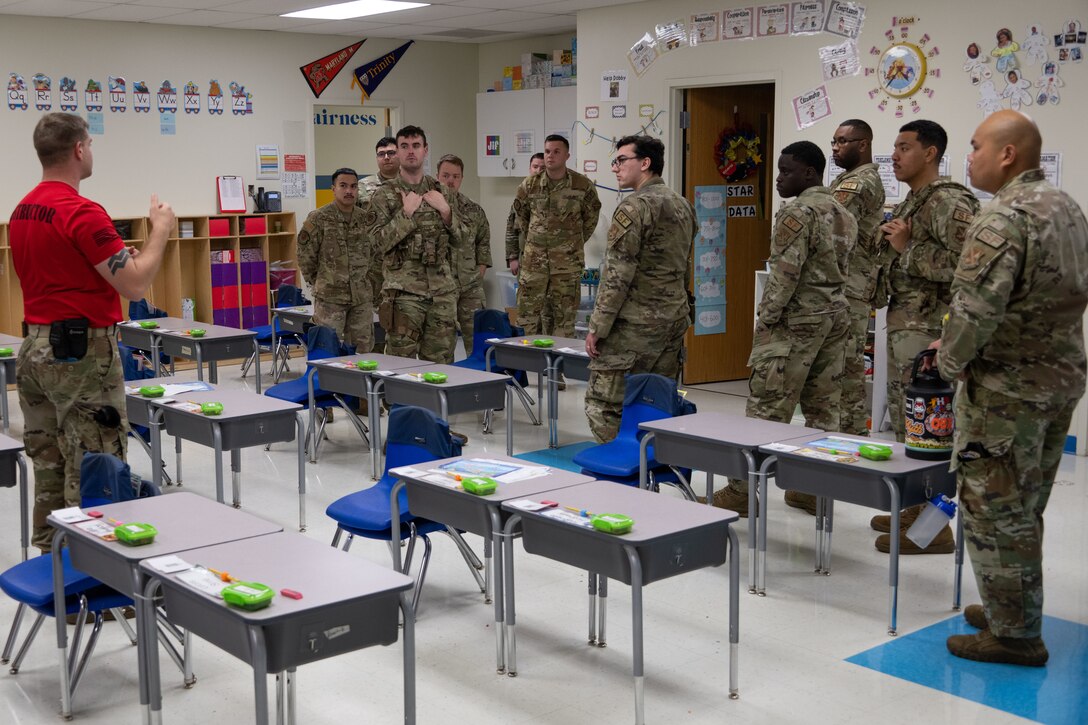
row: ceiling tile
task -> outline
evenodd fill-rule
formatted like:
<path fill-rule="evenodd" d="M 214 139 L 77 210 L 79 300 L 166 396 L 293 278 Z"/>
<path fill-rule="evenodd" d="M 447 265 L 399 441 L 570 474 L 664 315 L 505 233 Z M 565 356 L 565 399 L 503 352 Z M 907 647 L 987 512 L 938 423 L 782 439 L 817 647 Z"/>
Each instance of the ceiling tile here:
<path fill-rule="evenodd" d="M 84 0 L 22 0 L 24 1 L 3 6 L 3 13 L 8 14 L 39 16 L 66 17 L 92 10 L 105 8 L 115 4 L 110 2 L 103 2 Z"/>

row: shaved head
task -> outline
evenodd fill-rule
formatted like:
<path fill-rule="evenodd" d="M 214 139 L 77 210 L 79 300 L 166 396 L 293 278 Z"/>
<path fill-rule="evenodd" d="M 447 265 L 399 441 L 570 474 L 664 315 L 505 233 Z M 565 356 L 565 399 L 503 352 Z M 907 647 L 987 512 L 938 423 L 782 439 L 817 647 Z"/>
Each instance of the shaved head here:
<path fill-rule="evenodd" d="M 1034 121 L 1023 113 L 1011 110 L 1001 110 L 991 115 L 978 126 L 971 140 L 972 152 L 969 156 L 969 175 L 973 186 L 991 193 L 995 192 L 1011 179 L 1025 171 L 1039 167 L 1042 143 L 1041 135 Z"/>

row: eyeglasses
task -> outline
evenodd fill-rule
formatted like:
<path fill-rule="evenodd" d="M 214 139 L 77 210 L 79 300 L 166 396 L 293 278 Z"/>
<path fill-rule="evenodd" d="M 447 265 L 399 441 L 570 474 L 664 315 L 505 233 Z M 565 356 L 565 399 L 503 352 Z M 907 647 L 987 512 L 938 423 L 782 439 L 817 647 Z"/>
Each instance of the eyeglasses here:
<path fill-rule="evenodd" d="M 640 159 L 644 157 L 638 155 L 632 156 L 628 156 L 620 155 L 611 160 L 610 165 L 612 167 L 617 167 L 630 160 Z"/>
<path fill-rule="evenodd" d="M 850 143 L 858 141 L 865 140 L 860 138 L 850 138 L 841 137 L 837 138 L 833 138 L 831 141 L 831 147 L 844 146 Z"/>
<path fill-rule="evenodd" d="M 378 158 L 391 158 L 397 155 L 397 150 L 389 150 L 387 151 L 379 151 L 375 153 Z"/>

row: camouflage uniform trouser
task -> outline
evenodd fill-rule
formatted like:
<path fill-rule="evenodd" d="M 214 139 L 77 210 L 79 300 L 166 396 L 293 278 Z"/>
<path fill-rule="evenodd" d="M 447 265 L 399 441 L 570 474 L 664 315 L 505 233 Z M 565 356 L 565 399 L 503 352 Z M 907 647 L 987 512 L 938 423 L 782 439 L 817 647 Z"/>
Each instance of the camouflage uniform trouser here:
<path fill-rule="evenodd" d="M 910 382 L 911 372 L 915 357 L 941 336 L 941 330 L 912 329 L 887 331 L 887 404 L 892 429 L 898 442 L 905 442 L 905 391 Z"/>
<path fill-rule="evenodd" d="M 343 343 L 355 346 L 357 354 L 372 352 L 374 340 L 374 310 L 371 301 L 356 305 L 328 303 L 315 298 L 313 320 L 314 324 L 332 328 Z"/>
<path fill-rule="evenodd" d="M 559 337 L 573 337 L 575 316 L 580 302 L 580 286 L 583 269 L 580 251 L 569 245 L 547 248 L 534 244 L 527 244 L 521 259 L 517 300 L 517 312 L 518 324 L 523 327 L 527 335 L 542 334 L 543 320 L 550 319 L 554 329 L 549 333 Z"/>
<path fill-rule="evenodd" d="M 599 342 L 600 356 L 590 363 L 590 376 L 585 397 L 585 407 L 590 429 L 598 443 L 605 443 L 615 438 L 619 429 L 625 391 L 625 376 L 630 374 L 653 373 L 676 379 L 680 371 L 680 355 L 686 330 L 690 325 L 690 320 L 685 317 L 679 321 L 651 326 L 628 323 L 622 320 L 616 320 L 608 337 Z"/>
<path fill-rule="evenodd" d="M 113 334 L 102 334 L 110 328 L 92 330 L 86 355 L 79 361 L 70 362 L 55 360 L 49 340 L 49 329 L 46 325 L 37 332 L 32 325 L 30 334 L 20 349 L 17 365 L 17 388 L 24 421 L 24 444 L 33 465 L 35 481 L 32 543 L 44 551 L 49 551 L 54 531 L 45 521 L 52 510 L 80 505 L 80 466 L 84 452 L 103 452 L 125 459 L 128 429 L 122 371 Z M 106 428 L 94 420 L 95 413 L 106 407 L 113 407 L 121 417 L 121 427 Z"/>
<path fill-rule="evenodd" d="M 1033 638 L 1040 636 L 1043 605 L 1043 573 L 1042 560 L 1043 518 L 1061 456 L 1076 402 L 1042 403 L 1019 400 L 968 382 L 960 385 L 955 398 L 956 428 L 953 460 L 957 471 L 961 511 L 964 518 L 965 542 L 991 631 L 998 637 Z M 980 456 L 969 460 L 958 459 L 961 453 Z"/>
<path fill-rule="evenodd" d="M 414 357 L 435 363 L 448 364 L 453 362 L 456 337 L 456 290 L 432 297 L 425 297 L 397 290 L 384 291 L 383 309 L 388 310 L 391 319 L 385 320 L 385 312 L 381 312 L 383 326 L 386 330 L 387 338 L 386 354 L 403 357 Z"/>
<path fill-rule="evenodd" d="M 462 337 L 465 349 L 466 355 L 471 356 L 473 349 L 474 317 L 476 311 L 485 308 L 485 295 L 482 286 L 476 285 L 459 292 L 456 311 L 457 321 Z"/>
<path fill-rule="evenodd" d="M 800 403 L 807 426 L 835 432 L 839 429 L 839 408 L 844 355 L 849 323 L 848 313 L 844 310 L 828 315 L 794 316 L 768 327 L 757 323 L 750 362 L 752 370 L 749 382 L 750 392 L 746 406 L 746 417 L 786 423 L 792 420 L 796 407 Z M 729 486 L 734 492 L 747 494 L 748 482 L 730 478 Z"/>
<path fill-rule="evenodd" d="M 864 350 L 868 335 L 871 312 L 869 302 L 852 299 L 847 299 L 850 305 L 849 314 L 850 318 L 843 369 L 843 377 L 840 407 L 840 420 L 839 431 L 856 436 L 867 436 L 869 431 L 867 424 L 871 412 L 867 405 L 867 401 Z"/>

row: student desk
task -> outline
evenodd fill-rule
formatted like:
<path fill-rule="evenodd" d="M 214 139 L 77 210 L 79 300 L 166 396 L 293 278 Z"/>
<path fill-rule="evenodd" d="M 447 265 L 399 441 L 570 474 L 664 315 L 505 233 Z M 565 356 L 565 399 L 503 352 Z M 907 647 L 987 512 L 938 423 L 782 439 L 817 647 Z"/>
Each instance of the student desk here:
<path fill-rule="evenodd" d="M 144 329 L 134 322 L 123 323 L 118 326 L 121 342 L 125 345 L 150 352 L 156 378 L 160 373 L 160 352 L 170 356 L 196 360 L 198 380 L 203 380 L 203 363 L 208 362 L 209 381 L 217 384 L 217 361 L 248 358 L 251 353 L 259 356 L 260 352 L 255 331 L 167 317 L 153 319 L 159 327 L 151 329 Z M 255 378 L 256 392 L 261 393 L 260 370 L 256 365 Z M 197 338 L 187 334 L 193 328 L 205 329 L 204 336 Z"/>
<path fill-rule="evenodd" d="M 375 384 L 384 389 L 384 395 L 389 404 L 415 405 L 431 410 L 443 420 L 449 422 L 449 416 L 454 414 L 500 408 L 506 405 L 508 411 L 512 410 L 513 394 L 508 385 L 508 376 L 499 374 L 470 370 L 449 365 L 435 364 L 419 361 L 421 367 L 384 377 Z M 508 414 L 506 418 L 506 455 L 512 455 L 513 433 L 513 416 Z M 439 384 L 425 382 L 421 376 L 427 372 L 443 373 L 448 376 L 447 381 Z"/>
<path fill-rule="evenodd" d="M 730 698 L 738 698 L 739 568 L 737 536 L 731 525 L 739 519 L 735 512 L 703 506 L 606 481 L 595 481 L 534 497 L 556 500 L 561 507 L 528 512 L 505 501 L 502 508 L 508 516 L 505 532 L 509 533 L 520 521 L 524 551 L 587 570 L 591 577 L 590 640 L 593 644 L 593 577 L 611 578 L 629 584 L 632 589 L 633 661 L 636 725 L 644 724 L 643 622 L 642 588 L 649 583 L 705 567 L 722 565 L 728 556 L 730 570 L 729 581 Z M 516 676 L 515 594 L 512 538 L 505 536 L 507 659 L 509 675 Z M 634 519 L 634 526 L 627 534 L 615 535 L 594 530 L 587 519 L 569 511 L 565 507 L 597 513 L 622 513 Z M 599 643 L 604 644 L 605 598 L 602 592 Z"/>
<path fill-rule="evenodd" d="M 574 380 L 589 380 L 589 358 L 585 350 L 585 341 L 573 338 L 549 337 L 544 334 L 500 339 L 492 343 L 487 353 L 487 363 L 489 371 L 493 360 L 498 367 L 535 372 L 546 377 L 548 394 L 549 448 L 558 448 L 558 386 L 560 373 L 564 373 Z M 537 339 L 551 339 L 555 343 L 549 348 L 540 348 L 531 343 Z"/>
<path fill-rule="evenodd" d="M 376 645 L 389 646 L 398 640 L 398 612 L 403 612 L 404 723 L 415 723 L 415 677 L 414 620 L 410 599 L 411 578 L 297 534 L 282 532 L 185 551 L 182 557 L 188 564 L 209 566 L 244 580 L 264 583 L 277 593 L 268 606 L 255 612 L 229 606 L 221 599 L 196 588 L 178 578 L 178 574 L 161 574 L 144 561 L 140 568 L 145 581 L 145 599 L 152 601 L 160 587 L 171 622 L 250 664 L 253 670 L 256 724 L 269 723 L 266 674 L 287 672 L 277 691 L 277 723 L 284 723 L 284 700 L 287 704 L 287 723 L 295 723 L 294 671 L 297 666 Z M 149 687 L 152 703 L 161 707 L 157 656 L 149 659 Z M 294 599 L 278 594 L 284 588 L 300 592 L 302 599 Z M 356 722 L 390 719 L 358 714 Z"/>
<path fill-rule="evenodd" d="M 16 380 L 16 364 L 23 338 L 13 336 L 0 333 L 0 347 L 7 347 L 12 348 L 12 354 L 7 357 L 0 358 L 0 420 L 2 420 L 2 434 L 8 434 L 10 421 L 8 394 L 7 386 Z"/>
<path fill-rule="evenodd" d="M 368 443 L 371 450 L 373 480 L 381 477 L 382 446 L 380 428 L 381 386 L 376 383 L 389 372 L 413 370 L 426 363 L 417 359 L 373 353 L 339 357 L 308 361 L 309 422 L 311 439 L 310 462 L 316 462 L 317 454 L 315 395 L 314 388 L 314 374 L 320 372 L 319 383 L 321 389 L 333 393 L 361 398 L 368 401 L 368 425 L 370 432 Z M 355 364 L 363 359 L 376 362 L 379 366 L 373 371 L 360 370 Z M 355 412 L 342 405 L 352 423 L 366 439 Z"/>
<path fill-rule="evenodd" d="M 143 426 L 152 429 L 161 424 L 152 402 L 158 399 L 145 397 L 138 392 L 140 387 L 159 385 L 171 392 L 178 389 L 185 389 L 180 395 L 186 395 L 189 390 L 215 390 L 214 386 L 209 383 L 199 381 L 193 382 L 180 382 L 173 377 L 125 381 L 126 395 L 126 416 L 130 424 Z M 132 435 L 148 454 L 153 466 L 162 466 L 161 437 L 153 432 L 149 436 L 150 440 L 146 442 L 137 434 Z M 175 483 L 182 484 L 181 439 L 175 438 Z M 172 395 L 164 394 L 163 398 L 177 398 L 176 394 Z"/>
<path fill-rule="evenodd" d="M 308 328 L 312 323 L 314 305 L 309 305 L 285 307 L 279 308 L 271 306 L 270 311 L 273 319 L 278 318 L 280 331 L 304 336 Z"/>
<path fill-rule="evenodd" d="M 400 514 L 398 496 L 400 489 L 407 487 L 408 506 L 414 516 L 430 519 L 484 537 L 487 589 L 490 596 L 491 574 L 494 570 L 495 594 L 496 667 L 499 674 L 505 670 L 503 599 L 503 553 L 501 545 L 504 523 L 509 515 L 501 508 L 505 502 L 592 481 L 588 476 L 551 468 L 546 475 L 516 482 L 502 482 L 492 495 L 478 496 L 462 491 L 454 479 L 442 484 L 424 479 L 421 475 L 446 463 L 474 458 L 481 458 L 509 462 L 521 467 L 536 465 L 519 459 L 488 455 L 476 457 L 462 456 L 394 469 L 390 472 L 399 479 L 391 491 L 392 541 L 400 541 Z M 400 546 L 393 545 L 395 569 L 401 570 Z"/>
<path fill-rule="evenodd" d="M 187 393 L 177 396 L 174 402 L 153 399 L 154 412 L 170 434 L 214 449 L 214 458 L 217 502 L 224 503 L 222 452 L 229 449 L 231 460 L 233 504 L 236 509 L 241 506 L 241 448 L 293 440 L 297 440 L 298 454 L 299 525 L 305 531 L 305 434 L 300 405 L 240 390 L 217 390 L 209 392 Z M 215 401 L 223 404 L 222 414 L 207 417 L 196 407 L 201 403 Z M 153 465 L 156 485 L 160 483 L 161 465 Z M 160 425 L 151 425 L 152 439 L 160 435 Z M 161 451 L 161 441 L 154 444 Z"/>
<path fill-rule="evenodd" d="M 161 702 L 151 700 L 148 684 L 148 669 L 155 650 L 151 643 L 157 640 L 155 603 L 141 596 L 147 581 L 139 563 L 144 559 L 173 554 L 203 546 L 267 535 L 282 531 L 282 527 L 249 514 L 220 505 L 188 491 L 163 495 L 97 507 L 107 524 L 110 518 L 127 523 L 142 522 L 154 525 L 159 533 L 151 544 L 133 547 L 116 542 L 109 542 L 80 528 L 78 524 L 61 523 L 51 514 L 47 521 L 57 530 L 52 544 L 55 611 L 64 612 L 64 601 L 61 550 L 67 542 L 73 566 L 133 599 L 137 613 L 139 693 L 144 723 L 161 721 Z M 69 671 L 67 665 L 67 625 L 64 617 L 56 617 L 57 646 L 59 650 L 62 691 L 62 715 L 69 720 L 71 715 L 71 695 Z M 183 667 L 187 687 L 195 683 L 187 657 Z"/>
<path fill-rule="evenodd" d="M 896 635 L 897 613 L 899 537 L 899 517 L 901 509 L 925 502 L 937 494 L 945 494 L 953 498 L 956 493 L 956 475 L 949 471 L 949 460 L 923 460 L 906 457 L 903 444 L 881 440 L 876 442 L 893 447 L 893 456 L 887 461 L 873 461 L 861 458 L 851 463 L 816 458 L 794 452 L 808 442 L 824 438 L 828 434 L 818 434 L 791 440 L 784 444 L 761 446 L 759 451 L 777 458 L 776 485 L 781 488 L 817 495 L 816 545 L 816 573 L 829 574 L 834 499 L 889 512 L 891 516 L 889 566 L 889 635 Z M 961 530 L 956 538 L 956 546 L 953 609 L 959 609 L 963 539 Z"/>
<path fill-rule="evenodd" d="M 820 433 L 815 429 L 735 415 L 708 412 L 658 420 L 640 424 L 640 430 L 647 431 L 641 440 L 640 455 L 640 487 L 648 487 L 647 457 L 649 444 L 654 444 L 654 456 L 659 463 L 683 466 L 707 473 L 707 504 L 712 506 L 714 474 L 749 481 L 748 549 L 749 553 L 749 593 L 765 596 L 766 523 L 767 519 L 767 480 L 775 459 L 760 452 L 759 446 Z"/>
<path fill-rule="evenodd" d="M 0 435 L 0 488 L 8 488 L 19 485 L 20 539 L 22 550 L 22 561 L 27 560 L 29 543 L 29 486 L 27 466 L 23 453 L 24 449 L 23 443 L 5 435 Z"/>

